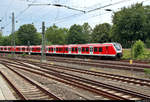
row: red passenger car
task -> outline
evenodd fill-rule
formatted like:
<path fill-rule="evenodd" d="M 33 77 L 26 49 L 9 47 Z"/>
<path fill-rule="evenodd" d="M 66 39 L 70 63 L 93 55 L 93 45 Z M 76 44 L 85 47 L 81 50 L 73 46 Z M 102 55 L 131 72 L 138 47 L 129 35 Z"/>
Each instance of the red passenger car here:
<path fill-rule="evenodd" d="M 77 55 L 96 56 L 118 57 L 120 58 L 122 55 L 122 48 L 120 44 L 118 43 L 98 43 L 96 44 L 78 44 L 62 45 L 55 45 L 47 46 L 45 47 L 45 51 L 47 54 L 51 54 L 68 55 L 73 55 L 73 56 Z M 20 53 L 24 52 L 29 53 L 27 52 L 36 53 L 41 53 L 41 50 L 42 46 L 40 45 L 38 46 L 16 46 L 15 48 L 15 52 L 20 52 Z M 14 47 L 8 46 L 0 46 L 0 52 L 9 52 L 14 51 Z"/>

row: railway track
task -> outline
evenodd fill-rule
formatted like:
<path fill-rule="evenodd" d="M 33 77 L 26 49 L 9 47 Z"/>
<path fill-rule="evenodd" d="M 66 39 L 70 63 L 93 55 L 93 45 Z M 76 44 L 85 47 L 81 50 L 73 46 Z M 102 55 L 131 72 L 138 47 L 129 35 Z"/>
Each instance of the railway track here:
<path fill-rule="evenodd" d="M 98 94 L 102 94 L 103 92 L 103 94 L 105 97 L 109 97 L 110 99 L 127 99 L 125 100 L 130 99 L 150 99 L 150 96 L 144 95 L 140 93 L 134 92 L 130 90 L 127 90 L 120 88 L 109 85 L 95 81 L 84 78 L 77 76 L 66 73 L 62 73 L 58 71 L 54 70 L 50 69 L 52 70 L 46 69 L 48 68 L 47 66 L 39 65 L 35 64 L 41 68 L 39 68 L 31 67 L 31 65 L 29 69 L 29 66 L 25 68 L 18 67 L 16 66 L 12 66 L 23 70 L 24 70 L 39 74 L 43 73 L 43 72 L 54 76 L 73 83 L 71 84 L 79 87 L 78 84 L 79 86 L 80 84 L 80 88 L 84 86 L 84 90 L 85 89 L 91 90 L 95 88 L 97 88 L 93 91 Z M 13 65 L 7 64 L 10 66 L 11 66 Z M 46 76 L 45 74 L 42 75 Z M 30 69 L 32 68 L 32 70 Z M 34 72 L 33 70 L 34 68 Z M 35 71 L 36 69 L 36 73 Z M 83 86 L 81 86 L 82 84 Z M 100 91 L 101 93 L 99 93 Z M 111 94 L 111 98 L 110 97 Z M 59 80 L 60 82 L 60 79 Z"/>
<path fill-rule="evenodd" d="M 98 76 L 101 77 L 108 78 L 114 80 L 125 82 L 129 83 L 138 84 L 142 86 L 146 86 L 150 87 L 150 80 L 142 79 L 131 77 L 124 76 L 112 74 L 104 73 L 105 72 L 100 72 L 92 71 L 84 69 L 79 69 L 71 67 L 66 66 L 56 65 L 46 64 L 43 63 L 40 65 L 48 67 L 45 69 L 49 70 L 47 69 L 51 70 L 51 69 L 55 70 L 53 69 L 57 70 L 55 69 L 59 70 L 60 69 L 66 71 L 71 71 L 85 74 L 90 75 Z M 19 62 L 20 64 L 24 64 L 24 66 L 27 66 L 28 68 L 28 65 Z M 26 62 L 31 64 L 34 62 L 28 62 L 30 61 Z M 38 63 L 36 62 L 33 64 L 38 65 Z M 62 70 L 61 72 L 63 73 Z"/>
<path fill-rule="evenodd" d="M 11 78 L 7 75 L 6 75 L 2 72 L 0 72 L 1 74 L 4 78 L 15 91 L 20 98 L 24 100 L 61 100 L 61 98 L 59 98 L 55 95 L 49 92 L 49 90 L 48 92 L 46 88 L 40 85 L 34 81 L 20 73 L 14 70 L 14 69 L 7 65 L 3 63 L 3 65 L 12 71 L 13 72 L 9 72 L 15 76 L 12 78 Z"/>
<path fill-rule="evenodd" d="M 147 86 L 150 87 L 150 80 L 143 79 L 131 77 L 124 76 L 112 74 L 110 74 L 102 72 L 98 72 L 84 69 L 79 69 L 71 67 L 59 65 L 54 65 L 43 63 L 40 65 L 45 66 L 46 66 L 50 69 L 55 69 L 59 70 L 61 67 L 61 70 L 71 71 L 85 74 L 90 75 L 98 76 L 101 77 L 108 78 L 110 79 L 124 82 L 136 84 L 143 86 Z M 36 66 L 37 65 L 39 64 L 36 62 L 29 61 L 23 60 L 26 62 L 32 64 L 33 62 Z M 25 64 L 20 62 L 21 61 L 16 61 L 19 62 L 17 63 L 24 64 L 24 66 L 30 67 L 29 66 Z"/>
<path fill-rule="evenodd" d="M 137 63 L 129 64 L 129 62 L 122 61 L 118 61 L 102 60 L 87 60 L 81 59 L 69 58 L 65 58 L 57 57 L 59 58 L 55 57 L 47 57 L 48 62 L 49 61 L 53 61 L 67 63 L 77 64 L 91 66 L 99 67 L 104 68 L 120 69 L 125 70 L 132 70 L 142 72 L 144 72 L 145 67 L 146 68 L 150 68 L 150 65 L 146 64 Z M 39 57 L 37 56 L 30 56 L 29 58 L 29 56 L 26 58 L 36 59 L 40 59 L 40 55 Z"/>

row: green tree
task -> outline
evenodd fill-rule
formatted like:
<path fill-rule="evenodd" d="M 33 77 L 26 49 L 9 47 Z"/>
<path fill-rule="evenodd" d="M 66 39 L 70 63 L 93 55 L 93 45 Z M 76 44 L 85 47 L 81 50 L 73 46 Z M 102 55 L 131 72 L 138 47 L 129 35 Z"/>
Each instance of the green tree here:
<path fill-rule="evenodd" d="M 33 24 L 27 24 L 23 25 L 19 28 L 17 36 L 19 41 L 18 40 L 20 46 L 21 45 L 28 45 L 28 41 L 30 41 L 30 44 L 33 45 L 37 45 L 42 43 L 39 42 L 42 42 L 38 39 L 41 39 L 39 37 L 39 33 L 37 33 L 37 31 Z"/>
<path fill-rule="evenodd" d="M 94 29 L 93 30 L 91 37 L 93 43 L 100 43 L 109 42 L 110 40 L 110 35 L 111 25 L 107 23 L 103 23 L 103 24 L 96 25 Z"/>
<path fill-rule="evenodd" d="M 85 39 L 85 43 L 89 43 L 91 41 L 91 37 L 92 29 L 88 23 L 84 23 L 82 26 L 84 39 Z"/>
<path fill-rule="evenodd" d="M 82 44 L 87 43 L 87 39 L 83 37 L 86 37 L 84 36 L 85 34 L 83 32 L 83 27 L 81 25 L 77 25 L 75 24 L 70 27 L 70 28 L 66 39 L 68 44 Z"/>
<path fill-rule="evenodd" d="M 5 46 L 10 46 L 11 44 L 11 40 L 10 36 L 3 36 L 2 39 L 2 44 L 0 45 Z"/>
<path fill-rule="evenodd" d="M 68 30 L 65 28 L 59 28 L 55 25 L 54 25 L 50 27 L 46 30 L 46 34 L 47 44 L 65 44 L 66 43 L 65 40 Z"/>
<path fill-rule="evenodd" d="M 133 42 L 140 39 L 141 40 L 145 42 L 147 35 L 148 34 L 146 30 L 145 26 L 149 26 L 147 24 L 147 13 L 146 15 L 145 10 L 143 6 L 141 5 L 143 4 L 135 4 L 137 5 L 133 5 L 130 7 L 126 8 L 122 8 L 121 11 L 119 11 L 115 13 L 114 12 L 113 20 L 112 35 L 114 40 L 120 42 L 123 46 L 124 47 L 130 47 Z"/>
<path fill-rule="evenodd" d="M 0 31 L 0 45 L 2 45 L 2 41 L 3 37 L 2 38 L 2 33 Z"/>

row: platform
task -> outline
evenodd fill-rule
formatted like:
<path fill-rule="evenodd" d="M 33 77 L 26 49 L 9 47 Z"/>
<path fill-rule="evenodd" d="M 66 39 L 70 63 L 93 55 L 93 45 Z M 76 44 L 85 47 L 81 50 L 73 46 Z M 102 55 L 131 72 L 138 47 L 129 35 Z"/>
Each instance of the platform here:
<path fill-rule="evenodd" d="M 7 84 L 4 80 L 0 74 L 0 100 L 16 100 L 15 96 L 13 95 L 10 89 L 7 85 Z"/>
<path fill-rule="evenodd" d="M 7 82 L 3 79 L 2 75 L 0 75 L 0 100 L 16 100 L 16 99 L 12 92 L 8 86 Z M 3 69 L 4 71 L 4 65 L 3 67 L 0 63 L 0 69 L 2 70 Z"/>

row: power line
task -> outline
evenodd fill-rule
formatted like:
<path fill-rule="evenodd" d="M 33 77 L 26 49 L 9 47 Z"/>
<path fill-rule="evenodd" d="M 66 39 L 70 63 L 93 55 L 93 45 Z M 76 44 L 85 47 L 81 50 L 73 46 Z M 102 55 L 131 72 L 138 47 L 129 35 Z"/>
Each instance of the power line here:
<path fill-rule="evenodd" d="M 110 4 L 100 7 L 87 11 L 85 11 L 85 13 L 83 14 L 85 14 L 98 10 L 106 7 L 115 5 L 120 3 L 130 1 L 128 0 L 123 0 L 112 4 Z M 66 18 L 70 18 L 78 15 L 82 15 L 78 13 L 79 14 L 75 14 L 68 16 L 58 19 L 59 20 L 61 21 L 58 21 L 55 23 L 59 23 L 64 21 L 62 21 L 61 20 L 66 19 L 69 20 Z M 90 7 L 86 8 L 87 9 Z"/>
<path fill-rule="evenodd" d="M 29 9 L 29 6 L 23 10 L 15 17 L 16 19 L 20 16 L 28 9 Z M 4 28 L 11 24 L 11 22 L 10 22 L 6 24 L 5 23 Z M 19 19 L 18 18 L 18 20 L 19 20 Z"/>
<path fill-rule="evenodd" d="M 84 13 L 87 13 L 95 11 L 106 7 L 111 6 L 125 2 L 129 1 L 131 0 L 123 0 L 112 4 L 110 4 L 100 7 L 87 11 Z"/>

